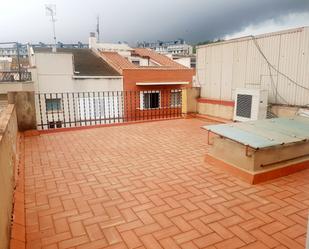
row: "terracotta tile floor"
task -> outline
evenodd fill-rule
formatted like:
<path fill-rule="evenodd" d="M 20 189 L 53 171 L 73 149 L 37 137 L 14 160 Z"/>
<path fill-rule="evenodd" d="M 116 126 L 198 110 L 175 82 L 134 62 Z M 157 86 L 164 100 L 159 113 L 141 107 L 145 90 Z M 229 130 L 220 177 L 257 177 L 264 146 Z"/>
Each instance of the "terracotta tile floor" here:
<path fill-rule="evenodd" d="M 206 133 L 199 127 L 206 122 L 193 119 L 138 124 L 50 134 L 25 138 L 26 239 L 28 249 L 44 248 L 48 249 L 63 248 L 148 248 L 181 248 L 185 249 L 204 248 L 294 248 L 304 248 L 309 202 L 309 170 L 256 186 L 251 186 L 203 162 L 206 147 Z"/>

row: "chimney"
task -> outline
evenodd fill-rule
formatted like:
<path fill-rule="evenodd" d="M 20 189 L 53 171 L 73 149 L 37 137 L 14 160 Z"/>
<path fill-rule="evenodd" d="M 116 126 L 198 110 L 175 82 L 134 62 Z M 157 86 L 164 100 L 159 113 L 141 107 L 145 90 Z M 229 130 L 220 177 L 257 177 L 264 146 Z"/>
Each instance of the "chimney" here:
<path fill-rule="evenodd" d="M 90 49 L 94 48 L 95 50 L 97 41 L 95 34 L 95 32 L 90 32 L 89 43 L 89 49 Z"/>

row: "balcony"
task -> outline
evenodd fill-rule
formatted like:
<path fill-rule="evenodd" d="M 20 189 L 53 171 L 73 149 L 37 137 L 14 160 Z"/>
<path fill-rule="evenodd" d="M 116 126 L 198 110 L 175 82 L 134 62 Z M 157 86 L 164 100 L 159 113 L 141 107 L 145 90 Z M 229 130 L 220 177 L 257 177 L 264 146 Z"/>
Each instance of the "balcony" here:
<path fill-rule="evenodd" d="M 17 70 L 15 71 L 0 71 L 0 82 L 24 82 L 31 81 L 32 79 L 31 72 L 25 71 L 26 70 L 21 71 L 17 71 Z"/>

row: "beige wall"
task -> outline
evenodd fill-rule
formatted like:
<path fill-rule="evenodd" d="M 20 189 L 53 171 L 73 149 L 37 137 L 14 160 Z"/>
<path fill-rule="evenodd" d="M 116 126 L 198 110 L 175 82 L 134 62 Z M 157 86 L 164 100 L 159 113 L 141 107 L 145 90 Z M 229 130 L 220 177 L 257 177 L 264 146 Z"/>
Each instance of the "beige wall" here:
<path fill-rule="evenodd" d="M 246 37 L 200 46 L 197 49 L 197 64 L 196 68 L 197 76 L 197 83 L 202 86 L 201 96 L 205 98 L 231 101 L 234 97 L 234 92 L 236 88 L 255 88 L 268 90 L 269 99 L 269 103 L 296 105 L 308 105 L 309 92 L 299 87 L 288 79 L 285 75 L 304 87 L 309 87 L 308 61 L 309 61 L 309 27 L 305 27 L 268 34 L 259 35 L 254 38 L 250 37 Z M 275 69 L 269 69 L 268 65 L 265 59 L 259 51 L 258 46 L 271 64 L 282 73 L 280 75 Z"/>
<path fill-rule="evenodd" d="M 10 226 L 12 207 L 12 201 L 14 181 L 13 178 L 14 174 L 14 170 L 16 155 L 17 123 L 15 110 L 13 105 L 8 105 L 6 109 L 0 114 L 0 183 L 1 181 L 0 195 L 0 248 L 7 249 L 8 247 L 10 235 Z"/>
<path fill-rule="evenodd" d="M 0 83 L 0 94 L 7 94 L 7 92 L 14 91 L 33 91 L 34 89 L 34 82 L 3 82 L 5 83 Z"/>
<path fill-rule="evenodd" d="M 236 167 L 251 173 L 257 173 L 269 171 L 278 168 L 285 167 L 292 164 L 309 160 L 309 142 L 298 143 L 294 143 L 282 146 L 276 146 L 258 150 L 248 149 L 248 157 L 246 154 L 246 146 L 241 144 L 222 137 L 216 136 L 214 134 L 211 140 L 212 145 L 209 148 L 209 154 L 216 158 Z"/>
<path fill-rule="evenodd" d="M 13 104 L 15 105 L 17 120 L 18 126 L 18 130 L 21 131 L 31 130 L 32 129 L 36 129 L 36 114 L 35 99 L 35 95 L 33 91 L 31 92 L 24 91 L 22 92 L 9 92 L 8 95 L 8 102 L 9 104 Z"/>
<path fill-rule="evenodd" d="M 271 107 L 272 114 L 273 113 L 279 117 L 291 117 L 296 115 L 299 109 L 298 107 L 293 107 L 285 106 L 275 105 Z"/>
<path fill-rule="evenodd" d="M 231 120 L 233 119 L 233 112 L 234 108 L 231 106 L 226 106 L 218 104 L 204 103 L 198 103 L 197 109 L 199 114 L 205 115 L 209 115 L 215 117 Z"/>
<path fill-rule="evenodd" d="M 194 87 L 186 89 L 187 93 L 187 113 L 196 113 L 198 108 L 198 104 L 197 99 L 199 98 L 200 94 L 200 88 Z"/>
<path fill-rule="evenodd" d="M 197 110 L 199 114 L 208 115 L 212 116 L 226 119 L 231 120 L 233 119 L 233 115 L 234 107 L 217 104 L 207 103 L 198 103 L 198 107 Z M 299 107 L 288 106 L 278 105 L 272 105 L 270 111 L 274 114 L 279 117 L 292 117 L 296 115 L 299 109 Z"/>

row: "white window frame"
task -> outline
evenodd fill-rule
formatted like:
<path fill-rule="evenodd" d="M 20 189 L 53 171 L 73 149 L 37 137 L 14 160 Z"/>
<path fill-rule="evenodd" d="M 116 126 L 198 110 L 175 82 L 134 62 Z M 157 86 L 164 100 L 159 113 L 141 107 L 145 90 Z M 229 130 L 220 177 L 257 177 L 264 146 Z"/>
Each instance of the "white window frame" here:
<path fill-rule="evenodd" d="M 46 110 L 47 113 L 58 113 L 63 112 L 63 108 L 62 103 L 63 102 L 62 98 L 58 98 L 59 97 L 55 98 L 48 98 L 45 100 Z M 48 104 L 46 103 L 49 101 L 53 101 L 55 100 L 59 100 L 59 108 L 53 109 L 51 109 L 47 108 Z"/>
<path fill-rule="evenodd" d="M 150 110 L 161 109 L 161 91 L 157 90 L 152 90 L 148 91 L 141 91 L 140 94 L 140 110 Z M 155 108 L 145 108 L 144 105 L 144 94 L 147 93 L 159 93 L 159 107 Z"/>
<path fill-rule="evenodd" d="M 180 96 L 180 102 L 181 103 L 177 104 L 176 105 L 172 103 L 172 93 L 180 93 L 180 95 L 182 94 L 182 90 L 180 89 L 174 89 L 176 90 L 171 90 L 171 94 L 170 97 L 171 95 L 171 100 L 170 107 L 175 108 L 181 107 L 182 105 L 181 100 L 182 96 Z"/>

